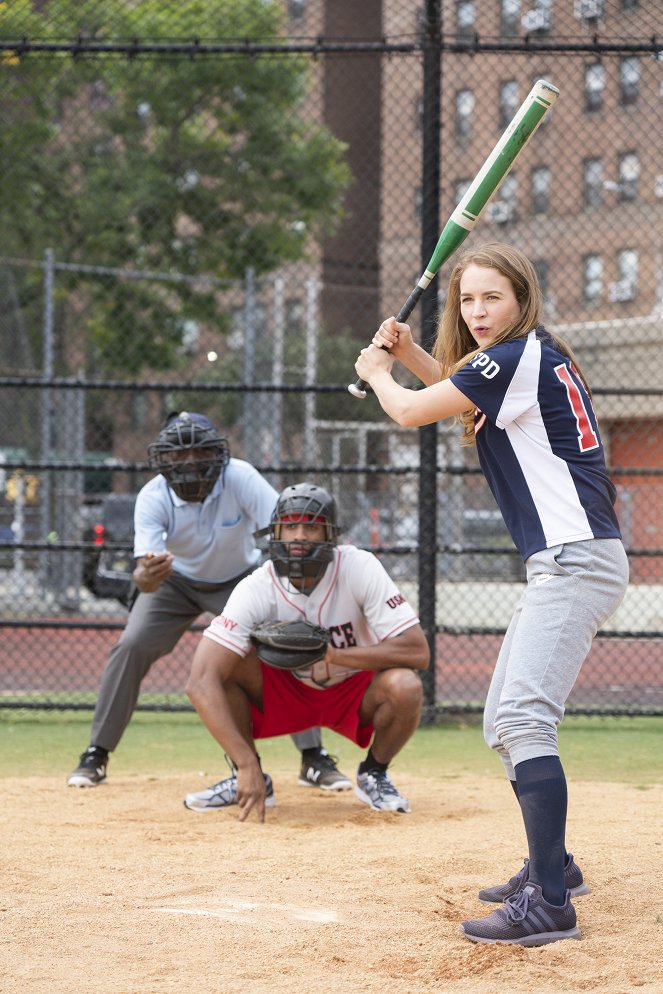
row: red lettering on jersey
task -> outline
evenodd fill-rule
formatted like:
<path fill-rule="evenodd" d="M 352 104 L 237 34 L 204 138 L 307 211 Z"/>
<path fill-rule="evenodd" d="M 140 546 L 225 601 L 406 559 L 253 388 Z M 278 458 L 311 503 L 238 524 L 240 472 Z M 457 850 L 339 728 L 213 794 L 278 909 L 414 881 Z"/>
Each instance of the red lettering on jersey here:
<path fill-rule="evenodd" d="M 584 397 L 578 385 L 565 364 L 559 364 L 554 370 L 559 380 L 565 387 L 568 401 L 576 421 L 578 432 L 578 442 L 580 451 L 585 452 L 599 447 L 599 441 L 590 421 Z M 571 371 L 578 377 L 577 369 L 571 363 Z M 591 404 L 589 397 L 585 392 L 586 401 Z"/>
<path fill-rule="evenodd" d="M 405 602 L 404 596 L 400 592 L 387 600 L 386 603 L 389 608 L 394 609 Z"/>
<path fill-rule="evenodd" d="M 224 615 L 220 615 L 216 620 L 225 628 L 231 630 L 237 627 L 237 623 L 232 620 Z"/>

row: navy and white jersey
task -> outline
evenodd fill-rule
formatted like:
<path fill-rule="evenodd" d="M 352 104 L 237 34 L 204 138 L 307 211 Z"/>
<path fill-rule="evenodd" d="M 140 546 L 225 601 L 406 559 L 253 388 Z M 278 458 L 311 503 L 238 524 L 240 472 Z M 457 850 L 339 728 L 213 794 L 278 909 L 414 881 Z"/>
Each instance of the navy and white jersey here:
<path fill-rule="evenodd" d="M 606 472 L 604 453 L 591 400 L 570 359 L 559 351 L 552 336 L 540 325 L 526 336 L 489 347 L 451 377 L 453 384 L 476 405 L 475 428 L 478 454 L 481 466 L 514 542 L 524 559 L 545 548 L 593 538 L 621 538 L 614 507 L 616 491 Z"/>

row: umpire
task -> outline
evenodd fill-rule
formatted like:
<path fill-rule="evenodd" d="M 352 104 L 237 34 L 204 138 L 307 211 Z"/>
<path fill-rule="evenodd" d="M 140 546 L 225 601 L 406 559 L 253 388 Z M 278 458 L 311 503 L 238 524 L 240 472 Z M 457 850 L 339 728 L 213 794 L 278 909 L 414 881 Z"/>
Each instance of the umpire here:
<path fill-rule="evenodd" d="M 230 457 L 229 445 L 206 416 L 197 413 L 175 412 L 169 414 L 159 435 L 149 447 L 149 463 L 159 473 L 141 489 L 136 499 L 134 552 L 137 562 L 132 576 L 138 591 L 122 635 L 112 650 L 102 678 L 92 724 L 90 743 L 67 781 L 69 786 L 92 787 L 105 782 L 109 753 L 116 748 L 134 712 L 142 682 L 154 662 L 171 652 L 181 637 L 201 613 L 220 614 L 236 583 L 257 567 L 261 556 L 252 534 L 269 523 L 278 494 L 250 463 Z M 331 757 L 321 748 L 320 729 L 311 729 L 292 737 L 303 754 L 301 778 L 313 769 L 317 785 L 333 789 L 350 788 L 350 781 L 337 770 Z"/>

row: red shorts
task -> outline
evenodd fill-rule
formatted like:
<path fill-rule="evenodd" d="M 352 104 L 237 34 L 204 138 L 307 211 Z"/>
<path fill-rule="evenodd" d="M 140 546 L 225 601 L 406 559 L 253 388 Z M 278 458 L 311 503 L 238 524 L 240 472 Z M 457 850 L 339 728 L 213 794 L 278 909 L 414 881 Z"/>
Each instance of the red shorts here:
<path fill-rule="evenodd" d="M 359 711 L 362 699 L 374 675 L 372 671 L 362 671 L 333 686 L 323 689 L 309 687 L 288 672 L 279 670 L 261 663 L 263 686 L 263 712 L 251 705 L 253 735 L 256 739 L 294 733 L 318 726 L 329 728 L 354 742 L 362 748 L 367 748 L 373 738 L 373 724 L 359 726 Z"/>

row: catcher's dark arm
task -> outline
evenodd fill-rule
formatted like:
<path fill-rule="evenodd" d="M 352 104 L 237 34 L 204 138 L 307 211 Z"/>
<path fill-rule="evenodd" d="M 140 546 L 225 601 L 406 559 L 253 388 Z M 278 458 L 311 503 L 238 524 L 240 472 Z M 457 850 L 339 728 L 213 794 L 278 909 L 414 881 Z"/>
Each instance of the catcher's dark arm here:
<path fill-rule="evenodd" d="M 423 671 L 428 667 L 430 656 L 429 646 L 420 624 L 415 624 L 402 633 L 371 646 L 353 646 L 337 648 L 330 644 L 327 651 L 326 661 L 335 665 L 355 669 L 360 669 L 378 672 L 387 669 L 400 667 Z"/>
<path fill-rule="evenodd" d="M 265 785 L 257 756 L 250 742 L 241 732 L 225 683 L 238 665 L 243 665 L 242 657 L 210 639 L 203 637 L 198 644 L 186 688 L 187 694 L 206 727 L 224 751 L 235 763 L 238 773 L 238 802 L 240 809 L 240 821 L 244 821 L 254 807 L 260 821 L 265 821 Z"/>

